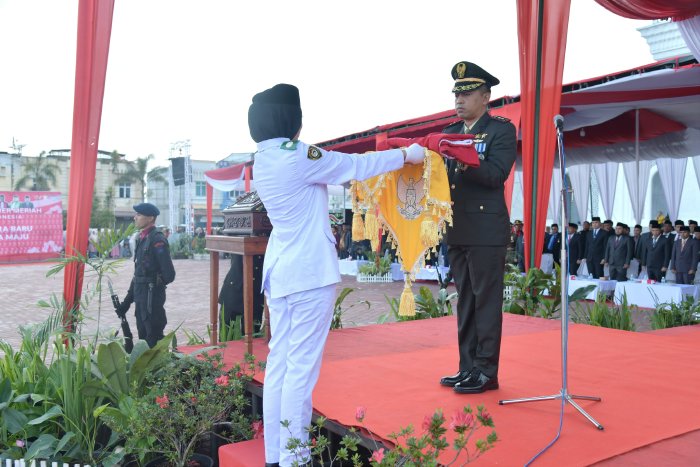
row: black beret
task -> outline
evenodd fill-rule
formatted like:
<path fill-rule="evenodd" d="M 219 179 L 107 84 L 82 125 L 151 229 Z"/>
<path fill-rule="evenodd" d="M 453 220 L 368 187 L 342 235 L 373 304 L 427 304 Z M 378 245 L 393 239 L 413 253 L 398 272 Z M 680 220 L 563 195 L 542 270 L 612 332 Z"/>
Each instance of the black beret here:
<path fill-rule="evenodd" d="M 676 220 L 674 224 L 674 225 L 678 226 L 676 225 L 681 225 L 681 226 L 685 225 L 683 220 Z"/>
<path fill-rule="evenodd" d="M 259 93 L 254 96 L 248 112 L 248 123 L 251 136 L 256 143 L 269 139 L 283 137 L 291 139 L 297 134 L 301 127 L 302 115 L 298 87 L 282 83 Z"/>
<path fill-rule="evenodd" d="M 634 226 L 635 229 L 639 229 L 642 230 L 642 226 L 638 224 Z"/>
<path fill-rule="evenodd" d="M 665 225 L 673 225 L 670 220 L 666 219 L 663 223 Z"/>
<path fill-rule="evenodd" d="M 600 222 L 600 217 L 596 216 L 594 216 L 593 218 L 592 216 L 592 221 L 596 221 Z"/>
<path fill-rule="evenodd" d="M 680 231 L 683 231 L 690 232 L 690 227 L 688 226 L 681 226 Z"/>
<path fill-rule="evenodd" d="M 651 220 L 649 224 L 650 224 L 651 228 L 659 228 L 660 226 L 659 222 L 655 220 Z"/>
<path fill-rule="evenodd" d="M 577 223 L 571 222 L 567 225 L 570 225 L 568 226 L 575 229 L 579 229 L 577 228 L 579 227 Z"/>
<path fill-rule="evenodd" d="M 495 77 L 476 64 L 466 61 L 462 61 L 452 66 L 451 75 L 455 81 L 452 93 L 463 92 L 468 92 L 479 88 L 485 84 L 489 89 L 493 86 L 497 85 L 501 82 Z"/>
<path fill-rule="evenodd" d="M 157 217 L 160 213 L 159 209 L 154 205 L 150 203 L 141 203 L 133 206 L 134 211 L 142 215 L 147 216 Z"/>
<path fill-rule="evenodd" d="M 624 228 L 627 226 L 624 223 L 620 222 L 619 221 L 616 225 L 616 227 L 620 227 Z"/>
<path fill-rule="evenodd" d="M 613 225 L 613 221 L 609 219 L 606 220 L 602 223 L 607 224 L 608 224 L 612 226 Z"/>
<path fill-rule="evenodd" d="M 688 220 L 688 225 L 696 225 L 697 227 L 698 223 L 698 222 L 694 220 L 690 219 L 692 220 Z"/>

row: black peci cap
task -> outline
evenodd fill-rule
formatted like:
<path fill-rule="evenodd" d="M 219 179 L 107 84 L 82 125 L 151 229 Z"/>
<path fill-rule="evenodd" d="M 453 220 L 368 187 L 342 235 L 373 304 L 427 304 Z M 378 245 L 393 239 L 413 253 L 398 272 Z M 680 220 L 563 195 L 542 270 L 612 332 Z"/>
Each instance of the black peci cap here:
<path fill-rule="evenodd" d="M 296 86 L 281 83 L 255 95 L 249 108 L 248 117 L 249 130 L 252 138 L 256 143 L 268 139 L 284 137 L 292 139 L 301 128 L 302 114 L 300 103 L 299 91 Z"/>

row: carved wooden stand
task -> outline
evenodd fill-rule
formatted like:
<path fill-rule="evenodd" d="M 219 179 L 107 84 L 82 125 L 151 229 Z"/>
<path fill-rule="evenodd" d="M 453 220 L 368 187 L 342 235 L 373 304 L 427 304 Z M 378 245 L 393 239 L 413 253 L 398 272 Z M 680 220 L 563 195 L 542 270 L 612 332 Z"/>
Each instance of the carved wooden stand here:
<path fill-rule="evenodd" d="M 221 252 L 243 255 L 243 278 L 244 340 L 247 352 L 252 354 L 253 323 L 253 255 L 264 255 L 268 241 L 268 237 L 260 236 L 213 236 L 206 236 L 206 247 L 210 253 L 210 308 L 211 344 L 215 346 L 218 342 L 218 306 L 219 284 L 219 257 Z M 266 336 L 269 341 L 269 320 L 267 306 L 265 306 L 265 318 L 266 322 L 265 331 Z"/>

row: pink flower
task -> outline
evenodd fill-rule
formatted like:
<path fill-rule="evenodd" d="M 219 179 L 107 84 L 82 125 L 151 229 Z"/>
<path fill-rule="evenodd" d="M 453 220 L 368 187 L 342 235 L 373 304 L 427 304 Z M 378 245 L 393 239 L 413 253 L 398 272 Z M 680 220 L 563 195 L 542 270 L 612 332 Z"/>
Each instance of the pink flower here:
<path fill-rule="evenodd" d="M 196 397 L 191 397 L 191 399 L 192 403 L 196 403 L 197 401 Z"/>
<path fill-rule="evenodd" d="M 263 421 L 259 420 L 257 421 L 252 422 L 251 426 L 253 431 L 253 439 L 260 439 L 264 437 L 264 428 Z"/>
<path fill-rule="evenodd" d="M 490 413 L 485 410 L 483 412 L 482 410 L 481 416 L 484 422 L 484 423 L 488 423 L 491 419 L 491 417 Z"/>
<path fill-rule="evenodd" d="M 161 397 L 156 396 L 155 401 L 161 408 L 167 408 L 169 405 L 169 400 L 167 394 Z"/>
<path fill-rule="evenodd" d="M 23 440 L 19 439 L 18 438 L 15 442 L 15 445 L 20 448 L 24 448 L 25 446 L 25 442 Z"/>
<path fill-rule="evenodd" d="M 452 417 L 450 428 L 451 430 L 459 432 L 463 431 L 471 426 L 474 418 L 472 414 L 468 414 L 463 411 L 457 411 Z"/>
<path fill-rule="evenodd" d="M 215 382 L 217 385 L 225 387 L 229 385 L 229 379 L 227 375 L 220 375 L 222 376 L 216 378 L 215 381 Z"/>
<path fill-rule="evenodd" d="M 317 445 L 317 440 L 316 438 L 312 438 L 311 441 L 311 445 L 314 447 L 318 446 Z"/>
<path fill-rule="evenodd" d="M 374 452 L 370 458 L 370 462 L 374 462 L 381 463 L 384 458 L 384 448 L 380 448 L 380 449 Z"/>
<path fill-rule="evenodd" d="M 239 379 L 244 375 L 243 372 L 239 371 L 236 374 L 236 378 L 240 378 Z"/>
<path fill-rule="evenodd" d="M 429 415 L 425 415 L 424 418 L 422 425 L 422 428 L 424 432 L 428 432 L 430 430 L 432 423 L 432 417 Z"/>
<path fill-rule="evenodd" d="M 364 419 L 366 414 L 366 408 L 362 406 L 357 406 L 356 411 L 355 417 L 358 422 L 363 422 Z"/>

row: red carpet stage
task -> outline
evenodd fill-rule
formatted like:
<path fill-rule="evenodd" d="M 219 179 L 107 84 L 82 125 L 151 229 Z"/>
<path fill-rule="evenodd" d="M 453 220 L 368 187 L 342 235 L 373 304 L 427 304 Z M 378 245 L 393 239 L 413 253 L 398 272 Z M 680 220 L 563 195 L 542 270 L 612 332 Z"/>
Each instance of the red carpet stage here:
<path fill-rule="evenodd" d="M 424 417 L 441 407 L 449 423 L 452 414 L 463 406 L 484 404 L 492 415 L 500 441 L 478 461 L 478 465 L 523 465 L 555 436 L 559 422 L 560 400 L 499 406 L 498 400 L 558 393 L 561 386 L 559 322 L 505 314 L 499 390 L 477 395 L 458 395 L 438 384 L 439 378 L 457 370 L 456 326 L 455 317 L 352 328 L 330 332 L 320 378 L 314 393 L 314 411 L 345 426 L 357 425 L 354 416 L 357 405 L 367 407 L 365 426 L 382 439 L 410 423 L 419 430 Z M 574 394 L 601 396 L 603 402 L 577 402 L 606 428 L 603 432 L 598 430 L 570 406 L 566 406 L 562 437 L 552 448 L 537 460 L 535 465 L 588 465 L 603 461 L 607 465 L 697 465 L 700 458 L 700 431 L 700 411 L 698 401 L 700 387 L 700 326 L 647 333 L 634 333 L 580 325 L 571 325 L 569 346 L 569 391 Z M 224 351 L 226 361 L 239 361 L 243 351 L 243 343 L 235 342 Z M 267 351 L 265 342 L 259 341 L 255 347 L 256 357 L 264 361 Z"/>

